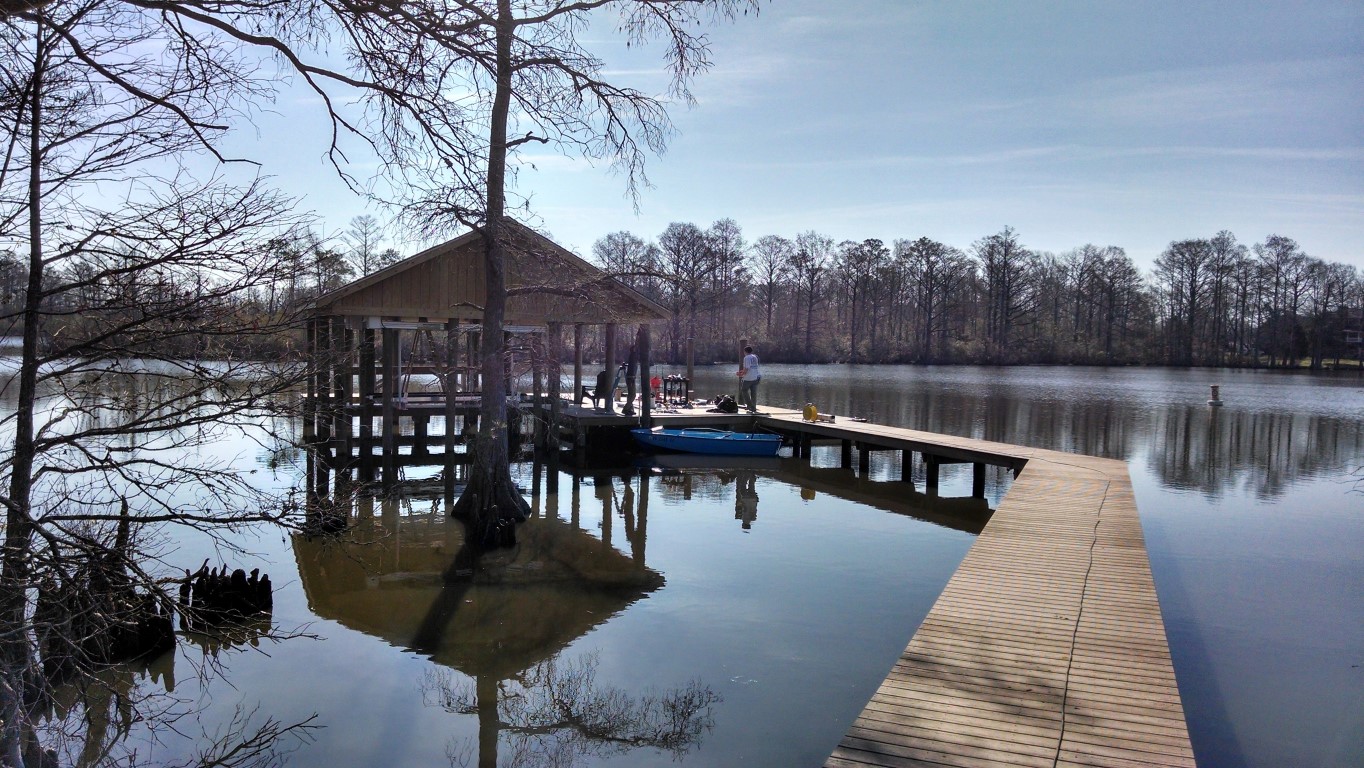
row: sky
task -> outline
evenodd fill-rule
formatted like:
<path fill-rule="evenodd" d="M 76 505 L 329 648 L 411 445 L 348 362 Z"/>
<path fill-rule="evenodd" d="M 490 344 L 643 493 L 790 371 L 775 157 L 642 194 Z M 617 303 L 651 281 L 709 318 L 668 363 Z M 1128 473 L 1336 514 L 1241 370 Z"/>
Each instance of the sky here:
<path fill-rule="evenodd" d="M 1087 244 L 1120 246 L 1145 270 L 1170 242 L 1230 230 L 1246 245 L 1276 234 L 1292 237 L 1313 257 L 1364 267 L 1364 2 L 1139 2 L 1014 0 L 933 2 L 906 0 L 771 0 L 760 14 L 712 29 L 711 69 L 692 85 L 696 103 L 671 110 L 677 132 L 664 155 L 651 158 L 645 170 L 652 184 L 633 203 L 621 178 L 602 165 L 547 153 L 533 144 L 523 156 L 517 191 L 531 200 L 531 223 L 582 255 L 609 232 L 625 230 L 652 241 L 673 221 L 706 226 L 723 217 L 737 220 L 747 241 L 814 230 L 838 240 L 933 238 L 962 249 L 1010 225 L 1028 248 L 1059 253 Z M 304 97 L 257 125 L 263 169 L 322 216 L 326 233 L 340 232 L 352 216 L 373 212 L 339 185 L 305 137 L 317 128 L 291 112 L 308 106 Z M 657 49 L 631 50 L 595 27 L 586 38 L 619 82 L 649 90 L 662 87 Z"/>

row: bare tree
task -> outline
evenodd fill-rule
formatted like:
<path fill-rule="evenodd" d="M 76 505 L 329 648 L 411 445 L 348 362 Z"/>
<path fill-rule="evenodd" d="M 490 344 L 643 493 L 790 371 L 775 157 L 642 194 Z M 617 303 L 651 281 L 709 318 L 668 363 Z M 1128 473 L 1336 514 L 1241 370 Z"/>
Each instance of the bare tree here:
<path fill-rule="evenodd" d="M 0 590 L 0 762 L 15 767 L 39 761 L 41 705 L 59 679 L 92 674 L 124 653 L 127 633 L 170 599 L 138 548 L 142 528 L 171 522 L 205 530 L 282 519 L 276 504 L 230 468 L 209 462 L 188 464 L 178 454 L 256 422 L 294 381 L 288 366 L 264 366 L 246 360 L 278 345 L 294 318 L 251 305 L 252 291 L 284 277 L 266 245 L 268 231 L 301 223 L 288 200 L 253 182 L 233 187 L 214 177 L 199 179 L 177 167 L 186 154 L 209 147 L 234 109 L 261 88 L 229 46 L 178 47 L 174 24 L 119 3 L 82 0 L 47 4 L 0 23 L 0 137 L 5 149 L 0 174 L 0 249 L 26 254 L 26 286 L 2 320 L 23 333 L 19 368 L 2 383 L 16 404 L 0 425 L 10 442 L 0 458 L 6 516 Z M 60 736 L 60 723 L 41 730 Z"/>
<path fill-rule="evenodd" d="M 795 246 L 790 240 L 776 235 L 766 235 L 755 242 L 749 253 L 751 267 L 750 271 L 755 277 L 759 295 L 762 299 L 765 336 L 770 339 L 772 335 L 773 315 L 780 288 L 788 277 L 791 260 Z"/>
<path fill-rule="evenodd" d="M 805 355 L 810 355 L 814 349 L 814 326 L 815 310 L 823 285 L 823 278 L 833 255 L 834 243 L 832 239 L 811 230 L 797 235 L 789 266 L 795 282 L 798 297 L 802 292 L 805 296 Z M 799 322 L 795 330 L 799 333 Z"/>
<path fill-rule="evenodd" d="M 896 242 L 897 258 L 904 263 L 917 319 L 915 337 L 918 344 L 918 361 L 931 364 L 936 361 L 935 342 L 940 346 L 949 329 L 949 309 L 957 302 L 970 272 L 969 260 L 960 251 L 928 238 L 920 238 L 914 242 L 900 241 Z"/>
<path fill-rule="evenodd" d="M 669 347 L 672 362 L 679 362 L 682 340 L 696 337 L 698 333 L 698 321 L 702 311 L 711 306 L 715 298 L 710 278 L 714 268 L 714 254 L 706 235 L 696 224 L 675 222 L 670 224 L 658 238 L 660 271 L 664 284 L 665 305 L 670 310 Z"/>
<path fill-rule="evenodd" d="M 1015 333 L 1033 308 L 1033 298 L 1030 281 L 1036 256 L 1021 245 L 1017 233 L 1009 226 L 1000 232 L 977 241 L 972 249 L 979 263 L 985 291 L 985 337 L 988 358 L 996 362 L 1004 362 L 1019 355 L 1014 349 Z"/>
<path fill-rule="evenodd" d="M 479 427 L 472 448 L 474 462 L 469 483 L 452 511 L 470 524 L 476 538 L 490 544 L 504 541 L 529 508 L 511 481 L 507 445 L 507 404 L 504 397 L 503 326 L 507 301 L 506 260 L 511 231 L 506 224 L 514 175 L 508 160 L 526 144 L 548 145 L 562 152 L 606 159 L 621 172 L 631 193 L 646 181 L 642 167 L 647 153 L 661 149 L 671 130 L 663 98 L 607 81 L 604 62 L 585 46 L 581 32 L 592 19 L 606 24 L 611 13 L 628 43 L 664 40 L 671 96 L 687 101 L 689 80 L 709 65 L 704 24 L 758 7 L 754 0 L 590 0 L 568 3 L 551 0 L 434 0 L 403 5 L 381 20 L 397 24 L 397 32 L 376 23 L 368 32 L 385 43 L 365 46 L 361 59 L 366 71 L 383 74 L 374 81 L 400 83 L 406 95 L 397 109 L 385 107 L 383 141 L 390 169 L 413 192 L 406 198 L 405 216 L 431 233 L 462 225 L 481 233 L 485 247 L 485 298 L 480 365 L 484 384 Z"/>
<path fill-rule="evenodd" d="M 347 258 L 354 272 L 361 276 L 368 275 L 393 263 L 398 260 L 398 253 L 392 249 L 382 249 L 383 235 L 382 228 L 377 218 L 372 215 L 366 214 L 351 218 L 349 227 L 342 236 L 348 248 Z"/>

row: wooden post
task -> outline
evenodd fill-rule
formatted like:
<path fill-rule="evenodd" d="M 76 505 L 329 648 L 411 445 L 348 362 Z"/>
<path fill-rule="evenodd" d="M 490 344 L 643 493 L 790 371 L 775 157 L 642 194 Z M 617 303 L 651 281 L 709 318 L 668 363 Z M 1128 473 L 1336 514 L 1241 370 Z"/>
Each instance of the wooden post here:
<path fill-rule="evenodd" d="M 549 397 L 549 425 L 546 446 L 557 453 L 559 445 L 559 426 L 562 407 L 561 387 L 561 368 L 562 324 L 552 321 L 548 326 L 547 388 Z M 555 489 L 557 480 L 550 478 L 551 490 Z"/>
<path fill-rule="evenodd" d="M 798 438 L 798 457 L 809 460 L 811 456 L 811 435 L 807 432 L 800 432 Z"/>
<path fill-rule="evenodd" d="M 852 441 L 847 439 L 841 440 L 840 467 L 846 469 L 851 468 L 852 458 Z"/>
<path fill-rule="evenodd" d="M 748 343 L 746 338 L 739 339 L 738 356 L 738 364 L 736 368 L 742 368 L 745 355 L 744 350 Z M 736 383 L 735 398 L 739 403 L 741 408 L 744 407 L 741 395 L 742 395 L 743 378 L 735 378 Z M 846 468 L 850 462 L 845 461 L 843 466 Z"/>
<path fill-rule="evenodd" d="M 373 438 L 374 397 L 376 390 L 376 364 L 375 331 L 366 324 L 361 329 L 359 356 L 359 393 L 360 397 L 359 444 L 359 467 L 360 477 L 363 482 L 372 482 L 374 478 L 374 467 L 372 451 L 374 445 Z"/>
<path fill-rule="evenodd" d="M 316 377 L 314 372 L 310 372 L 305 378 L 305 402 L 303 422 L 303 436 L 304 444 L 308 446 L 310 451 L 312 443 L 316 438 L 315 415 L 317 403 Z M 316 318 L 310 318 L 305 324 L 305 343 L 307 363 L 315 369 L 320 365 L 320 354 L 317 348 L 316 332 L 317 322 Z"/>
<path fill-rule="evenodd" d="M 607 380 L 608 386 L 613 383 L 616 372 L 616 351 L 617 323 L 607 323 L 605 331 L 605 369 L 607 373 Z M 604 394 L 605 409 L 608 414 L 614 414 L 614 394 L 612 390 Z M 596 393 L 600 396 L 604 393 Z"/>
<path fill-rule="evenodd" d="M 466 369 L 470 375 L 470 381 L 466 383 L 468 391 L 477 392 L 482 392 L 481 368 L 479 362 L 479 348 L 481 344 L 482 330 L 477 330 L 469 333 L 466 337 Z"/>
<path fill-rule="evenodd" d="M 693 386 L 695 378 L 694 370 L 695 358 L 694 352 L 695 352 L 694 338 L 688 337 L 686 347 L 686 375 L 687 379 L 686 386 L 686 399 L 690 402 L 693 398 Z"/>
<path fill-rule="evenodd" d="M 583 323 L 574 323 L 574 367 L 573 388 L 570 400 L 576 405 L 580 405 L 582 399 L 583 377 Z"/>
<path fill-rule="evenodd" d="M 859 478 L 866 479 L 869 473 L 870 456 L 871 452 L 865 443 L 858 443 L 858 448 Z"/>
<path fill-rule="evenodd" d="M 445 454 L 443 458 L 443 495 L 447 505 L 452 505 L 455 480 L 454 461 L 456 434 L 455 427 L 457 418 L 456 395 L 458 389 L 459 337 L 459 318 L 452 318 L 445 321 L 446 367 L 444 421 L 443 449 Z"/>
<path fill-rule="evenodd" d="M 332 335 L 334 350 L 333 388 L 335 396 L 333 416 L 333 440 L 336 451 L 336 466 L 339 481 L 343 473 L 348 473 L 352 464 L 351 447 L 352 424 L 351 413 L 353 350 L 354 337 L 345 318 L 337 317 L 333 321 Z"/>
<path fill-rule="evenodd" d="M 913 451 L 907 450 L 901 450 L 901 482 L 913 483 L 912 462 Z"/>
<path fill-rule="evenodd" d="M 427 443 L 429 435 L 429 429 L 430 413 L 412 411 L 413 429 L 413 444 L 411 452 L 413 456 L 425 456 L 429 453 Z"/>
<path fill-rule="evenodd" d="M 985 498 L 986 464 L 981 462 L 975 462 L 973 465 L 973 473 L 972 496 L 979 499 Z"/>
<path fill-rule="evenodd" d="M 936 456 L 925 454 L 924 459 L 926 467 L 926 480 L 925 487 L 926 491 L 936 495 L 939 485 L 940 459 Z"/>
<path fill-rule="evenodd" d="M 331 393 L 332 382 L 330 374 L 334 361 L 334 352 L 331 342 L 331 324 L 328 318 L 319 318 L 316 323 L 315 337 L 317 353 L 315 370 L 317 401 L 316 439 L 315 448 L 329 452 L 323 459 L 330 460 L 328 441 L 331 435 L 330 425 L 332 400 Z"/>
<path fill-rule="evenodd" d="M 382 445 L 381 452 L 382 482 L 385 487 L 391 488 L 396 481 L 397 453 L 397 440 L 399 428 L 396 404 L 398 386 L 398 360 L 400 339 L 398 329 L 382 328 L 382 367 Z"/>
<path fill-rule="evenodd" d="M 650 492 L 651 477 L 648 472 L 640 472 L 640 487 L 637 505 L 635 538 L 631 541 L 631 550 L 632 560 L 641 567 L 645 566 L 646 554 L 648 509 Z"/>
<path fill-rule="evenodd" d="M 652 408 L 653 398 L 650 386 L 650 358 L 651 350 L 650 327 L 647 323 L 641 323 L 637 332 L 637 358 L 639 366 L 640 390 L 643 394 L 640 415 L 640 425 L 645 428 L 652 428 Z"/>

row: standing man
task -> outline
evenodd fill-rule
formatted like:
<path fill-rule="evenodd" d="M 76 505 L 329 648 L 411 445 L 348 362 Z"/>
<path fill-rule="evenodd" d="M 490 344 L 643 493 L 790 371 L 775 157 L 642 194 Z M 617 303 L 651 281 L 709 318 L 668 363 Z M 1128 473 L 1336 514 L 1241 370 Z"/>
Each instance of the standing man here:
<path fill-rule="evenodd" d="M 754 354 L 752 346 L 744 346 L 745 355 L 737 375 L 741 380 L 739 403 L 751 413 L 757 413 L 756 398 L 756 389 L 761 379 L 760 364 L 758 357 Z"/>

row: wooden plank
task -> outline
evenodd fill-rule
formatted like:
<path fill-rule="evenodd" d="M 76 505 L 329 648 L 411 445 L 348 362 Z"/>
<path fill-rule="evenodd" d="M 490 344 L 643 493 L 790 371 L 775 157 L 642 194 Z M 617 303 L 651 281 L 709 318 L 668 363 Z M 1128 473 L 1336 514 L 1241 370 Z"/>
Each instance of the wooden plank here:
<path fill-rule="evenodd" d="M 1129 476 L 1122 462 L 859 423 L 810 424 L 784 415 L 766 419 L 794 432 L 857 442 L 861 446 L 923 451 L 927 456 L 992 463 L 1026 462 L 1007 494 L 891 670 L 825 764 L 832 767 L 904 766 L 1065 765 L 1117 768 L 1140 765 L 1193 767 L 1194 760 Z"/>

